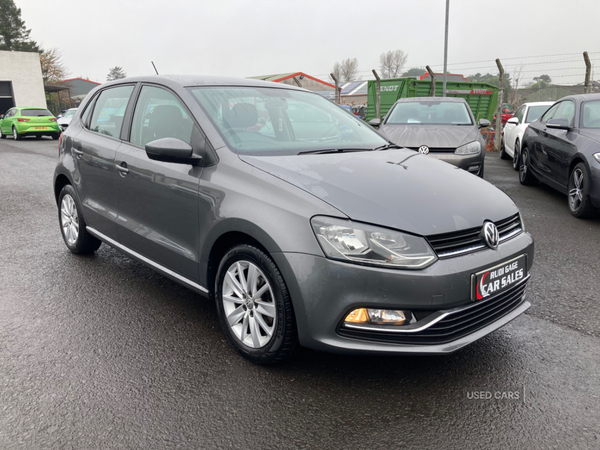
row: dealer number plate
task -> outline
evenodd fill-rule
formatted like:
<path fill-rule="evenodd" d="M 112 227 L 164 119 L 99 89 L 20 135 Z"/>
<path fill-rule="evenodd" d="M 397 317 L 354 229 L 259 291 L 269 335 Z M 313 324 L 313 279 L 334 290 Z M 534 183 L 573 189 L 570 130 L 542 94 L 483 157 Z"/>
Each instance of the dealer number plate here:
<path fill-rule="evenodd" d="M 472 286 L 471 297 L 473 301 L 479 301 L 499 294 L 509 289 L 523 280 L 527 275 L 527 257 L 524 253 L 523 255 L 498 265 L 472 275 Z"/>

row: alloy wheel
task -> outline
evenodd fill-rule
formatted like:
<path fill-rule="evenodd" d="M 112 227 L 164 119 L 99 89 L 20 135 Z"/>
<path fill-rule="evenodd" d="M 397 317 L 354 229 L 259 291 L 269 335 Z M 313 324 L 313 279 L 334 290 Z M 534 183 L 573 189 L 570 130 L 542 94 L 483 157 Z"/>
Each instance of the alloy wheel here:
<path fill-rule="evenodd" d="M 513 149 L 513 168 L 516 170 L 520 169 L 519 168 L 519 143 L 517 140 L 516 142 Z"/>
<path fill-rule="evenodd" d="M 68 194 L 63 197 L 61 204 L 61 223 L 64 236 L 68 244 L 72 246 L 75 245 L 79 236 L 79 219 L 75 202 L 71 195 Z"/>
<path fill-rule="evenodd" d="M 256 349 L 266 346 L 272 338 L 276 325 L 276 304 L 271 286 L 265 275 L 258 266 L 249 261 L 241 260 L 235 262 L 228 268 L 223 281 L 222 294 L 222 301 L 227 323 L 235 337 L 245 345 L 251 348 Z"/>
<path fill-rule="evenodd" d="M 18 140 L 18 135 L 17 131 L 15 127 L 13 127 L 13 136 L 14 140 Z"/>
<path fill-rule="evenodd" d="M 573 188 L 569 192 L 569 204 L 572 211 L 576 211 L 580 208 L 583 201 L 584 177 L 583 173 L 578 167 L 573 171 L 572 176 Z"/>
<path fill-rule="evenodd" d="M 522 151 L 521 159 L 521 163 L 519 169 L 519 175 L 522 182 L 526 179 L 528 168 L 527 169 L 528 158 L 528 154 L 527 150 Z"/>

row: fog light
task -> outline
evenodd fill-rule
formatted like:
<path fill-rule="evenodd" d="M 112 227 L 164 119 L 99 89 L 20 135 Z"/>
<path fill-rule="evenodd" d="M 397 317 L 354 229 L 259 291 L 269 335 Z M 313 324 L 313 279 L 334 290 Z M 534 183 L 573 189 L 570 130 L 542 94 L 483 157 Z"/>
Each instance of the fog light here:
<path fill-rule="evenodd" d="M 369 318 L 371 323 L 380 324 L 404 325 L 407 321 L 405 312 L 400 310 L 368 309 Z"/>
<path fill-rule="evenodd" d="M 411 313 L 407 311 L 398 310 L 376 309 L 359 308 L 350 312 L 345 318 L 345 322 L 350 323 L 365 323 L 395 325 L 404 325 L 410 321 Z"/>

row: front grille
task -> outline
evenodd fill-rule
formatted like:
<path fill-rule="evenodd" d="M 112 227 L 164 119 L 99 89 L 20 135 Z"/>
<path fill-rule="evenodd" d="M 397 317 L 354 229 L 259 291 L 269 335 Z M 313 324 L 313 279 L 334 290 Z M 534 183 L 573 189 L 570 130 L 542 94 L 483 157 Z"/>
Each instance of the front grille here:
<path fill-rule="evenodd" d="M 456 149 L 456 147 L 429 147 L 429 153 L 454 153 Z M 417 151 L 419 150 L 419 147 L 406 147 L 412 150 Z"/>
<path fill-rule="evenodd" d="M 454 341 L 477 331 L 498 320 L 514 310 L 524 302 L 524 296 L 528 279 L 495 297 L 445 312 L 447 315 L 429 327 L 417 332 L 409 333 L 401 333 L 382 330 L 381 331 L 365 330 L 357 328 L 349 328 L 343 325 L 339 326 L 338 333 L 343 336 L 365 340 L 412 345 L 435 345 L 448 343 Z"/>
<path fill-rule="evenodd" d="M 440 259 L 461 255 L 477 251 L 487 247 L 481 236 L 481 227 L 447 233 L 429 236 L 426 238 Z M 502 243 L 518 235 L 522 232 L 522 227 L 520 218 L 518 213 L 513 216 L 499 221 L 495 223 L 499 233 L 499 242 Z"/>

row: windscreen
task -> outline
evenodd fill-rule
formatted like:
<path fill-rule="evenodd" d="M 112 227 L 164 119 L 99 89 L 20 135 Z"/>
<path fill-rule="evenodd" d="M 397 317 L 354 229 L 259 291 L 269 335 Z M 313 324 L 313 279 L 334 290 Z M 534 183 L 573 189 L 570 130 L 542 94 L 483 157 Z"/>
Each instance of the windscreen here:
<path fill-rule="evenodd" d="M 537 121 L 548 109 L 551 105 L 544 105 L 542 106 L 530 106 L 527 115 L 525 122 L 526 123 L 531 123 Z"/>
<path fill-rule="evenodd" d="M 461 103 L 432 101 L 420 101 L 418 102 L 404 102 L 396 104 L 385 123 L 388 124 L 425 124 L 448 125 L 473 125 L 465 103 Z"/>
<path fill-rule="evenodd" d="M 388 143 L 367 124 L 319 95 L 307 92 L 277 88 L 249 87 L 204 87 L 200 88 L 190 88 L 204 110 L 218 129 L 230 148 L 239 153 L 261 155 L 274 155 L 297 154 L 301 152 L 336 149 L 370 149 Z"/>
<path fill-rule="evenodd" d="M 21 116 L 24 117 L 38 117 L 53 116 L 53 114 L 49 111 L 45 109 L 24 109 L 22 110 L 21 111 Z"/>
<path fill-rule="evenodd" d="M 63 116 L 63 117 L 67 118 L 69 117 L 73 117 L 76 112 L 76 109 L 72 109 L 74 110 L 67 110 Z"/>
<path fill-rule="evenodd" d="M 587 128 L 593 128 L 597 129 L 600 128 L 600 101 L 587 101 L 583 105 L 582 127 Z"/>

